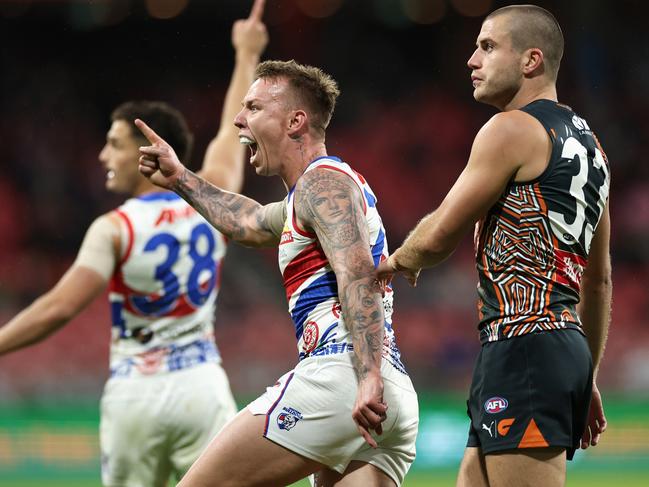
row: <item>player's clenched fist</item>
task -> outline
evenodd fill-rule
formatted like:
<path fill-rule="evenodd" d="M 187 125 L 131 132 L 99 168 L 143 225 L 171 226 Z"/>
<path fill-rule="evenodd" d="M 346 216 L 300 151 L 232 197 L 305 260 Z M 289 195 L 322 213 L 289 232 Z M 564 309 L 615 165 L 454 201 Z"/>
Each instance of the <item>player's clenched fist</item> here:
<path fill-rule="evenodd" d="M 186 169 L 180 161 L 172 147 L 145 123 L 139 119 L 135 119 L 135 124 L 151 144 L 150 146 L 143 146 L 139 148 L 141 155 L 139 159 L 139 171 L 153 183 L 158 186 L 168 189 L 173 189 L 175 183 L 184 173 Z"/>

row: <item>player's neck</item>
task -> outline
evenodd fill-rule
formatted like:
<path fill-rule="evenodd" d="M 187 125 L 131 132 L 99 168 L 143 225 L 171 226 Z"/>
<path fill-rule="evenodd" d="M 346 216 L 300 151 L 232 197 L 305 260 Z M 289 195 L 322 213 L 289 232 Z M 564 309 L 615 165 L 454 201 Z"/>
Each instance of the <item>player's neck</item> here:
<path fill-rule="evenodd" d="M 167 192 L 169 191 L 150 183 L 147 179 L 143 178 L 143 179 L 133 192 L 131 197 L 138 197 L 147 194 L 162 192 Z"/>
<path fill-rule="evenodd" d="M 297 144 L 291 149 L 287 155 L 287 164 L 284 165 L 282 173 L 280 174 L 287 188 L 292 188 L 309 165 L 315 160 L 320 157 L 327 156 L 327 150 L 324 141 L 314 141 L 312 138 L 309 143 L 301 144 Z"/>
<path fill-rule="evenodd" d="M 558 100 L 557 96 L 556 85 L 553 83 L 530 83 L 523 86 L 509 102 L 502 109 L 502 111 L 507 111 L 516 110 L 521 108 L 536 100 L 545 99 L 556 101 Z"/>

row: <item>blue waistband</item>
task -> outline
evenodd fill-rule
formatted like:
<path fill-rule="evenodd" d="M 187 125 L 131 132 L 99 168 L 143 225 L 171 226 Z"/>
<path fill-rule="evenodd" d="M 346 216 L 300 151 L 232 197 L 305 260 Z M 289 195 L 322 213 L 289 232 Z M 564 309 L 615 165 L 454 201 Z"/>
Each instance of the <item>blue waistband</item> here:
<path fill-rule="evenodd" d="M 159 367 L 154 371 L 148 373 L 138 370 L 138 365 L 141 365 L 144 359 L 143 354 L 139 356 L 126 358 L 116 365 L 110 368 L 110 377 L 127 377 L 136 373 L 139 375 L 154 375 L 169 372 L 173 372 L 193 367 L 208 362 L 218 362 L 221 358 L 215 343 L 212 340 L 200 339 L 181 346 L 173 344 L 167 347 L 155 348 L 144 353 L 151 354 L 158 353 L 162 354 Z"/>

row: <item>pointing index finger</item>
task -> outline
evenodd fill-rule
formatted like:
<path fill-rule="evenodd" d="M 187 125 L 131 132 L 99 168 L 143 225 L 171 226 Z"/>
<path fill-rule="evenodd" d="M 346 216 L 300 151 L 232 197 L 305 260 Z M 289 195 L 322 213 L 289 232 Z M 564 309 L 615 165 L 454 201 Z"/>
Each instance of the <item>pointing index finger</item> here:
<path fill-rule="evenodd" d="M 152 129 L 144 122 L 137 118 L 134 122 L 137 127 L 139 128 L 142 133 L 148 140 L 151 144 L 158 142 L 164 142 L 164 140 Z"/>
<path fill-rule="evenodd" d="M 255 0 L 248 18 L 252 20 L 261 21 L 264 12 L 265 0 Z"/>

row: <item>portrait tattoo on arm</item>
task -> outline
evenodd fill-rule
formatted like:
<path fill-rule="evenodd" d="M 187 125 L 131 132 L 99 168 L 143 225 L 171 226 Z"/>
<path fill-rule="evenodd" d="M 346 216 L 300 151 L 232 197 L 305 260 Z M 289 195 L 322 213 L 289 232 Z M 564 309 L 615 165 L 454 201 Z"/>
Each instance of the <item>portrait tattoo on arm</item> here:
<path fill-rule="evenodd" d="M 340 303 L 344 320 L 352 336 L 355 355 L 355 368 L 360 379 L 364 379 L 369 372 L 378 370 L 380 366 L 384 331 L 384 317 L 380 289 L 374 273 L 374 265 L 370 251 L 369 236 L 360 189 L 348 175 L 321 168 L 309 171 L 302 176 L 296 188 L 295 209 L 300 220 L 314 231 L 336 275 Z"/>

